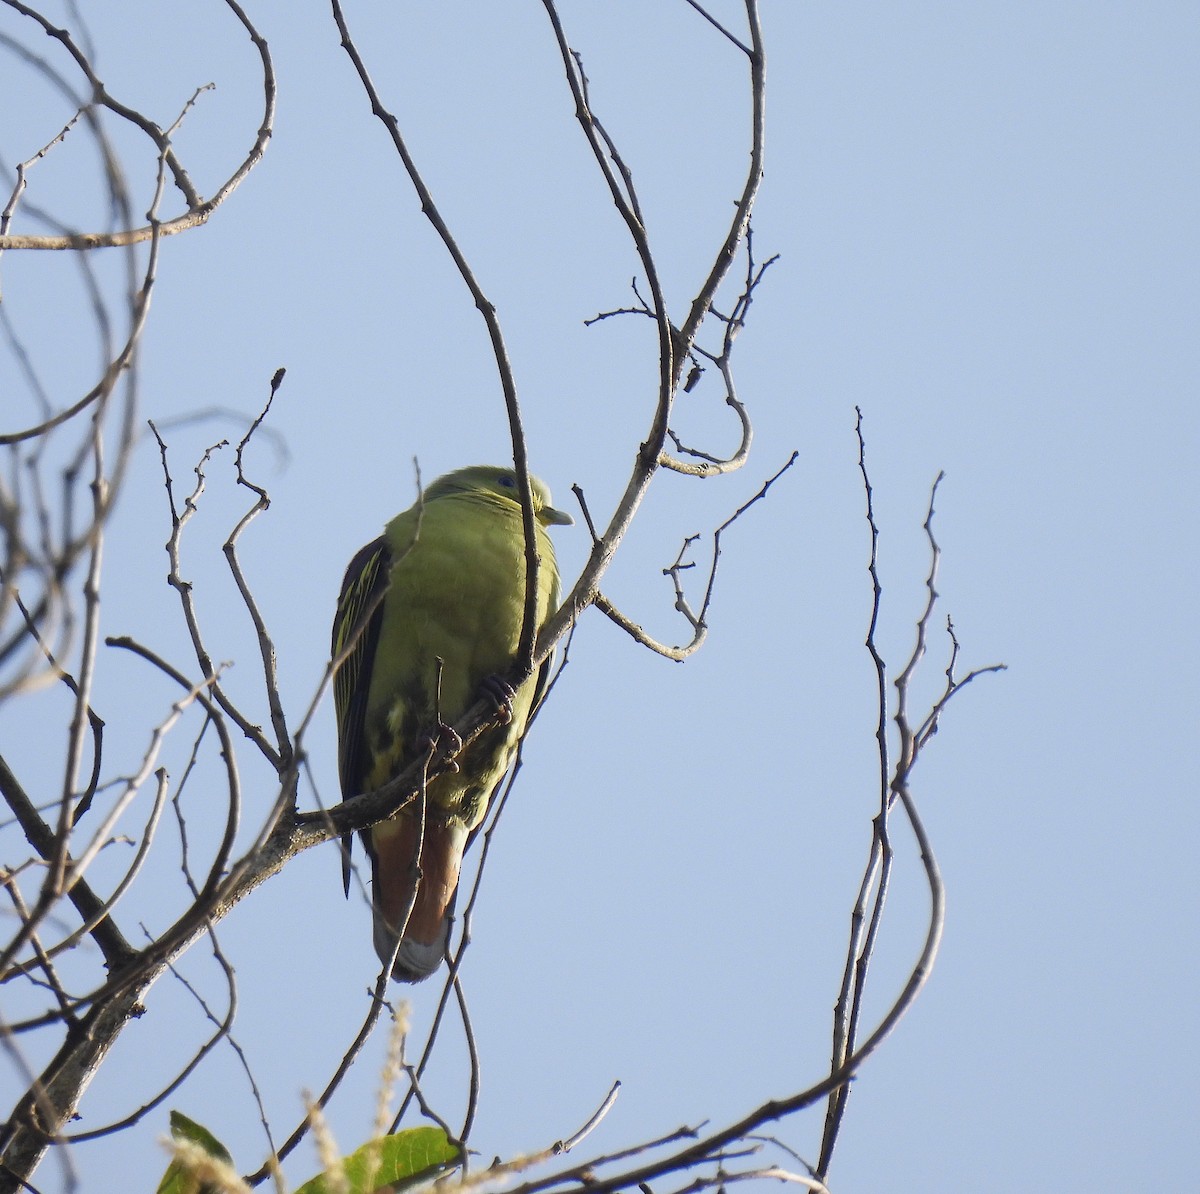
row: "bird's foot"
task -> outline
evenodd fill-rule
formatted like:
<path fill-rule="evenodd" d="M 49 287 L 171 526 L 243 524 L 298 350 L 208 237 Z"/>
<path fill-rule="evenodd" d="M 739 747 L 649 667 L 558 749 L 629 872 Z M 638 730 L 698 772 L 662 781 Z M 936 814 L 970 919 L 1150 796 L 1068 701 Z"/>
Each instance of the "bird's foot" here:
<path fill-rule="evenodd" d="M 431 762 L 442 757 L 455 755 L 463 749 L 463 740 L 451 725 L 439 721 L 435 728 L 422 734 L 416 744 L 418 752 L 427 753 Z M 447 769 L 454 772 L 459 772 L 459 765 L 455 759 L 449 758 L 447 762 Z"/>
<path fill-rule="evenodd" d="M 483 694 L 493 701 L 501 718 L 502 724 L 509 724 L 513 719 L 513 704 L 516 694 L 515 690 L 499 675 L 493 674 L 486 677 L 482 682 L 481 687 Z"/>

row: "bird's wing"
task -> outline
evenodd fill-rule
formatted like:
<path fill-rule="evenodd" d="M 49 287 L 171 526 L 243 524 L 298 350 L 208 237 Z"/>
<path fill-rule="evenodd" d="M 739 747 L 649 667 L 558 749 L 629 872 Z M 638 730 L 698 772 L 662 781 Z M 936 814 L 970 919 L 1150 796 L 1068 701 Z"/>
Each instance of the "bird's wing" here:
<path fill-rule="evenodd" d="M 368 765 L 365 747 L 366 708 L 386 592 L 389 583 L 391 553 L 385 538 L 381 536 L 361 549 L 348 566 L 338 598 L 332 634 L 332 658 L 342 662 L 335 669 L 333 680 L 335 707 L 339 740 L 339 777 L 344 800 L 360 793 Z M 350 872 L 350 856 L 353 834 L 343 837 L 343 881 L 348 894 Z"/>

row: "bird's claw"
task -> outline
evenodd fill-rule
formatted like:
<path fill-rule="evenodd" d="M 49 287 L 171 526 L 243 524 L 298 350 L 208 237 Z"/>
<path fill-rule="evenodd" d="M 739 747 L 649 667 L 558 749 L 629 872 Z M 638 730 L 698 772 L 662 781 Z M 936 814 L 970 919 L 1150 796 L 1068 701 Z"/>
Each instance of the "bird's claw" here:
<path fill-rule="evenodd" d="M 422 734 L 417 743 L 418 752 L 428 753 L 431 761 L 440 757 L 457 755 L 463 748 L 462 738 L 453 727 L 440 720 L 435 728 Z M 456 772 L 460 770 L 457 761 L 451 757 L 445 761 L 448 771 Z"/>
<path fill-rule="evenodd" d="M 517 693 L 502 676 L 494 674 L 488 676 L 482 681 L 481 688 L 484 694 L 495 703 L 497 710 L 501 717 L 502 724 L 509 724 L 513 719 L 513 702 Z"/>

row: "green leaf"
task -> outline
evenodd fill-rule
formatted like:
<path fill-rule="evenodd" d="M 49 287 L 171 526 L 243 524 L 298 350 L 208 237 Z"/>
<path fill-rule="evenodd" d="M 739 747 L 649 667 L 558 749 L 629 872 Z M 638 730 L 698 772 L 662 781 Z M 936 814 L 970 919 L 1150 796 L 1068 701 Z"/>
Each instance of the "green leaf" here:
<path fill-rule="evenodd" d="M 176 1140 L 189 1142 L 199 1147 L 209 1156 L 226 1165 L 232 1166 L 232 1156 L 214 1135 L 201 1125 L 179 1112 L 170 1111 L 171 1136 Z M 210 1187 L 203 1185 L 174 1158 L 169 1165 L 157 1189 L 157 1194 L 201 1194 Z"/>
<path fill-rule="evenodd" d="M 344 1160 L 343 1165 L 347 1187 L 351 1194 L 370 1194 L 385 1185 L 401 1189 L 435 1178 L 458 1163 L 460 1156 L 460 1148 L 451 1142 L 444 1131 L 437 1127 L 421 1127 L 408 1130 L 368 1142 Z M 338 1188 L 324 1175 L 319 1175 L 300 1187 L 294 1194 L 332 1194 Z"/>

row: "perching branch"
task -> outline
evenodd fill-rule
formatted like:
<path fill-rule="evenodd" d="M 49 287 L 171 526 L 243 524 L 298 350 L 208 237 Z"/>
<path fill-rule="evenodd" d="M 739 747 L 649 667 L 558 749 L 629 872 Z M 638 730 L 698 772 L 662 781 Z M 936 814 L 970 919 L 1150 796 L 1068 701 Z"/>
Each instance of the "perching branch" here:
<path fill-rule="evenodd" d="M 9 323 L 4 325 L 34 411 L 0 437 L 14 465 L 0 484 L 0 668 L 0 699 L 62 678 L 72 699 L 62 766 L 40 808 L 1 759 L 0 787 L 32 852 L 0 874 L 14 928 L 0 951 L 0 983 L 21 983 L 37 1005 L 0 1023 L 0 1041 L 24 1078 L 24 1093 L 0 1133 L 0 1192 L 28 1183 L 46 1147 L 125 1129 L 168 1100 L 223 1039 L 231 1042 L 238 988 L 215 934 L 221 918 L 300 853 L 415 806 L 423 828 L 428 785 L 500 717 L 493 700 L 480 700 L 453 730 L 386 784 L 330 807 L 301 810 L 298 789 L 307 732 L 338 660 L 331 661 L 298 723 L 289 722 L 271 628 L 244 566 L 251 523 L 267 512 L 271 498 L 247 466 L 249 446 L 267 416 L 284 374 L 277 371 L 266 404 L 233 452 L 234 484 L 254 495 L 225 538 L 223 552 L 258 651 L 253 697 L 234 702 L 193 559 L 185 571 L 184 550 L 224 440 L 203 453 L 190 494 L 177 493 L 160 422 L 150 424 L 158 444 L 170 518 L 169 577 L 195 661 L 179 667 L 138 635 L 101 633 L 105 531 L 136 440 L 136 370 L 164 237 L 204 222 L 260 160 L 273 127 L 274 77 L 268 47 L 235 0 L 224 1 L 260 54 L 264 96 L 262 121 L 248 155 L 212 198 L 203 200 L 172 145 L 180 120 L 201 118 L 200 87 L 167 128 L 109 94 L 84 35 L 60 29 L 20 0 L 3 1 L 55 45 L 81 79 L 75 117 L 22 163 L 0 218 L 0 253 L 25 248 L 77 249 L 103 352 L 100 370 L 58 404 Z M 465 1187 L 528 1174 L 533 1165 L 562 1167 L 517 1189 L 588 1194 L 665 1182 L 688 1192 L 764 1177 L 822 1192 L 852 1079 L 912 1005 L 937 957 L 944 898 L 936 861 L 911 792 L 911 772 L 955 693 L 990 667 L 955 676 L 960 647 L 951 625 L 945 689 L 920 718 L 908 711 L 910 687 L 924 654 L 937 598 L 932 494 L 925 528 L 933 558 L 915 648 L 889 699 L 884 662 L 875 640 L 882 593 L 877 566 L 878 532 L 864 452 L 859 453 L 868 500 L 874 602 L 867 642 L 879 681 L 880 790 L 867 867 L 855 901 L 829 1071 L 821 1080 L 753 1108 L 723 1128 L 688 1128 L 567 1165 L 559 1158 L 582 1146 L 616 1100 L 616 1084 L 582 1127 L 537 1153 L 467 1175 L 465 1149 L 478 1109 L 480 1062 L 460 970 L 491 840 L 520 767 L 520 756 L 483 832 L 474 886 L 464 908 L 436 1014 L 415 1063 L 405 1060 L 406 1032 L 397 1016 L 376 1130 L 386 1127 L 392 1083 L 408 1079 L 397 1123 L 410 1107 L 444 1128 L 461 1122 Z M 734 473 L 748 462 L 754 427 L 736 383 L 732 352 L 773 257 L 756 263 L 750 222 L 763 170 L 765 59 L 756 0 L 744 0 L 745 30 L 735 30 L 689 0 L 724 54 L 746 59 L 748 165 L 729 219 L 701 265 L 702 282 L 674 314 L 652 236 L 652 198 L 638 191 L 636 162 L 601 118 L 601 106 L 553 0 L 542 1 L 581 135 L 625 234 L 637 305 L 595 317 L 629 313 L 650 320 L 659 352 L 640 437 L 629 438 L 630 472 L 617 503 L 595 519 L 577 488 L 592 547 L 559 612 L 535 635 L 539 561 L 519 386 L 496 311 L 422 176 L 398 119 L 388 111 L 338 0 L 330 2 L 345 53 L 429 220 L 485 323 L 503 397 L 522 502 L 526 569 L 525 619 L 509 681 L 516 687 L 543 665 L 591 603 L 641 644 L 673 660 L 686 659 L 705 642 L 725 531 L 765 497 L 797 453 L 714 530 L 707 569 L 691 558 L 698 535 L 687 535 L 666 574 L 688 641 L 673 647 L 650 636 L 600 590 L 609 566 L 660 467 L 697 480 Z M 172 1078 L 97 1129 L 67 1130 L 91 1078 L 159 978 L 168 973 L 185 983 L 210 1024 Z M 918 845 L 931 908 L 925 940 L 881 1020 L 868 1032 L 863 1025 L 863 993 L 886 906 L 896 805 Z M 57 225 L 33 202 L 37 165 L 66 141 L 93 135 L 107 160 L 115 227 L 83 232 Z M 104 643 L 172 691 L 125 772 L 105 757 L 93 692 L 105 660 Z M 378 972 L 355 1033 L 302 1122 L 277 1147 L 250 1066 L 238 1050 L 262 1120 L 268 1157 L 248 1181 L 264 1182 L 310 1130 L 325 1139 L 322 1114 L 366 1044 L 386 1005 L 390 961 Z M 179 851 L 178 874 L 191 899 L 132 946 L 127 929 L 132 894 L 164 839 Z M 453 997 L 462 1026 L 469 1065 L 462 1119 L 434 1109 L 421 1082 Z M 156 147 L 157 185 L 144 225 L 131 215 L 115 155 L 99 125 L 103 112 Z M 730 445 L 695 444 L 680 426 L 679 396 L 704 384 L 734 412 Z M 761 1128 L 828 1100 L 820 1161 L 812 1167 Z M 129 277 L 125 318 L 112 319 L 86 249 L 125 246 Z M 207 937 L 227 985 L 214 1008 L 177 969 L 178 960 L 200 937 Z M 56 1031 L 54 1057 L 38 1072 L 24 1061 L 17 1033 Z M 171 780 L 163 745 L 187 721 L 195 732 L 183 777 Z M 71 434 L 58 498 L 41 462 Z M 87 971 L 74 947 L 88 936 L 99 948 L 104 970 Z M 69 96 L 76 91 L 46 58 L 25 58 Z M 109 868 L 97 864 L 117 840 L 133 840 L 132 856 Z M 39 220 L 50 234 L 12 233 L 25 220 Z M 174 813 L 175 835 L 159 833 L 163 812 Z M 899 739 L 894 761 L 889 752 L 889 711 Z M 172 189 L 183 209 L 160 215 Z M 745 275 L 728 282 L 744 245 Z"/>

